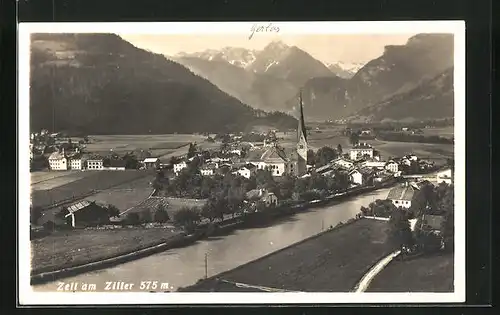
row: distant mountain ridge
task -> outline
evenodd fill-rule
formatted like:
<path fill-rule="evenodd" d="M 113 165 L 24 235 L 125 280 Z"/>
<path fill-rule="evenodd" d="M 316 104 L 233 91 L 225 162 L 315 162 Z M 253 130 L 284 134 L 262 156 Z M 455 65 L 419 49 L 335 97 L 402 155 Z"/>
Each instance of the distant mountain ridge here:
<path fill-rule="evenodd" d="M 33 34 L 31 43 L 30 114 L 30 125 L 32 129 L 51 128 L 54 123 L 57 130 L 70 129 L 96 134 L 142 134 L 151 133 L 241 131 L 256 125 L 264 125 L 268 124 L 278 127 L 293 128 L 296 124 L 295 118 L 279 113 L 267 113 L 251 108 L 235 98 L 219 90 L 215 85 L 191 72 L 183 66 L 164 57 L 138 48 L 114 34 Z"/>
<path fill-rule="evenodd" d="M 453 52 L 454 40 L 452 34 L 419 34 L 412 37 L 403 45 L 387 45 L 382 55 L 364 64 L 335 63 L 326 65 L 299 48 L 287 45 L 281 42 L 272 42 L 261 51 L 251 51 L 235 48 L 225 48 L 223 59 L 235 67 L 230 70 L 222 64 L 216 67 L 210 64 L 217 54 L 213 51 L 208 55 L 199 55 L 195 58 L 204 59 L 204 62 L 182 57 L 175 60 L 214 83 L 222 90 L 255 108 L 293 112 L 299 90 L 303 90 L 305 112 L 307 117 L 314 120 L 339 119 L 351 116 L 366 107 L 378 104 L 389 97 L 412 90 L 423 81 L 430 79 L 447 69 L 453 66 Z M 239 53 L 230 53 L 233 49 Z M 234 81 L 240 81 L 240 86 Z M 244 67 L 238 66 L 244 63 Z"/>

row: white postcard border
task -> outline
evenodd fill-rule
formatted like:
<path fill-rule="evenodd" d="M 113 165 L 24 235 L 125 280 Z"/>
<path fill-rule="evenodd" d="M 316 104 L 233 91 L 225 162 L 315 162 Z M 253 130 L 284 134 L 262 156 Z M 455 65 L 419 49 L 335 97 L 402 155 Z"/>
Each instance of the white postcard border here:
<path fill-rule="evenodd" d="M 454 260 L 455 292 L 451 293 L 287 293 L 196 293 L 174 292 L 166 294 L 136 293 L 94 293 L 34 292 L 30 285 L 30 267 L 31 251 L 30 247 L 29 214 L 30 203 L 28 198 L 21 196 L 30 196 L 30 183 L 29 160 L 25 157 L 29 155 L 29 79 L 30 33 L 110 33 L 147 34 L 207 34 L 220 33 L 249 35 L 253 24 L 265 25 L 271 22 L 174 22 L 156 23 L 144 22 L 122 23 L 19 23 L 18 50 L 18 162 L 19 172 L 18 185 L 19 197 L 18 220 L 18 278 L 19 304 L 26 305 L 149 304 L 237 304 L 332 304 L 359 303 L 424 303 L 465 302 L 465 155 L 465 21 L 367 21 L 363 22 L 273 22 L 272 25 L 280 27 L 280 34 L 371 34 L 454 33 L 454 86 L 455 100 L 454 104 L 455 124 L 455 255 Z M 268 36 L 277 34 L 260 33 L 259 36 Z"/>

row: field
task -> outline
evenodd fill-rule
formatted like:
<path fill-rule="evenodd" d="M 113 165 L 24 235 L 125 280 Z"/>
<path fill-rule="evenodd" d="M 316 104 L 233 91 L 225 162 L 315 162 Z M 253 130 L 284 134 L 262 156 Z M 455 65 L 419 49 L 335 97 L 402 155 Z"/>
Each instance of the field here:
<path fill-rule="evenodd" d="M 147 209 L 154 212 L 158 204 L 165 204 L 168 215 L 171 217 L 180 209 L 183 207 L 201 207 L 205 204 L 204 200 L 187 199 L 179 198 L 169 198 L 157 197 L 153 197 L 143 201 L 124 212 L 126 213 L 130 213 L 134 212 L 139 213 Z"/>
<path fill-rule="evenodd" d="M 31 183 L 31 188 L 33 191 L 44 190 L 48 190 L 77 181 L 83 178 L 88 177 L 94 176 L 97 171 L 60 171 L 47 171 L 43 172 L 31 173 L 32 182 Z"/>
<path fill-rule="evenodd" d="M 85 199 L 97 201 L 98 203 L 111 204 L 117 207 L 120 211 L 124 211 L 139 204 L 147 198 L 152 193 L 153 189 L 150 184 L 152 178 L 149 176 L 142 178 L 102 191 Z"/>
<path fill-rule="evenodd" d="M 268 255 L 254 261 L 200 282 L 186 289 L 191 292 L 208 291 L 240 290 L 240 288 L 228 286 L 216 279 L 221 279 L 226 281 L 290 291 L 331 292 L 350 292 L 373 264 L 393 250 L 386 243 L 386 222 L 374 220 L 362 219 L 319 235 Z"/>
<path fill-rule="evenodd" d="M 368 288 L 368 292 L 453 292 L 454 284 L 454 263 L 453 254 L 438 254 L 430 256 L 423 256 L 408 260 L 401 261 L 396 259 L 384 268 L 374 279 Z"/>
<path fill-rule="evenodd" d="M 131 171 L 103 171 L 89 172 L 88 176 L 79 179 L 47 190 L 36 190 L 32 191 L 32 204 L 35 206 L 40 206 L 45 207 L 53 204 L 59 202 L 88 194 L 94 191 L 106 190 L 115 186 L 129 182 L 151 175 L 151 172 L 143 171 L 129 170 Z"/>
<path fill-rule="evenodd" d="M 424 135 L 427 136 L 440 136 L 446 138 L 450 138 L 454 137 L 454 126 L 447 126 L 449 127 L 435 128 L 426 128 L 422 129 Z"/>
<path fill-rule="evenodd" d="M 103 259 L 112 257 L 159 244 L 180 233 L 178 231 L 168 228 L 119 228 L 121 229 L 99 230 L 76 230 L 56 232 L 40 239 L 31 240 L 32 258 L 32 273 L 45 272 L 83 264 Z"/>
<path fill-rule="evenodd" d="M 424 143 L 383 141 L 377 140 L 365 140 L 381 153 L 383 159 L 393 156 L 401 156 L 412 153 L 422 157 L 431 156 L 434 158 L 442 158 L 444 159 L 453 157 L 454 151 L 454 146 L 449 144 L 434 144 Z M 313 129 L 308 137 L 308 145 L 310 149 L 317 150 L 324 146 L 329 146 L 335 149 L 339 143 L 342 147 L 345 154 L 351 146 L 348 137 L 342 135 L 340 129 L 326 129 L 317 134 Z M 280 141 L 280 144 L 287 148 L 294 148 L 296 145 L 296 137 L 295 133 L 291 132 L 286 134 L 281 133 L 277 136 L 285 139 Z"/>

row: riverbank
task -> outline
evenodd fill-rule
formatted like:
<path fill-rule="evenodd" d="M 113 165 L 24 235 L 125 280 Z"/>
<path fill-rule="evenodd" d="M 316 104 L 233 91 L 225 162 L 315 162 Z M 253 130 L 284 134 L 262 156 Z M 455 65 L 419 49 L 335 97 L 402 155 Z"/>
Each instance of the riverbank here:
<path fill-rule="evenodd" d="M 265 212 L 250 214 L 232 219 L 216 224 L 207 224 L 200 227 L 193 236 L 176 236 L 175 241 L 171 239 L 166 239 L 165 231 L 141 228 L 117 229 L 106 236 L 101 231 L 95 230 L 90 231 L 84 230 L 61 231 L 56 234 L 32 241 L 33 252 L 32 257 L 32 266 L 36 266 L 32 271 L 32 283 L 40 283 L 53 281 L 58 278 L 62 278 L 81 273 L 108 267 L 156 253 L 161 251 L 190 245 L 201 239 L 211 236 L 227 234 L 235 230 L 275 223 L 281 217 L 285 217 L 334 202 L 342 202 L 351 197 L 357 196 L 384 187 L 364 187 L 364 188 L 342 193 L 319 202 L 303 203 L 292 207 L 270 209 Z M 73 256 L 79 249 L 82 255 Z M 38 246 L 33 246 L 33 242 L 39 242 Z M 75 257 L 83 257 L 84 259 L 75 259 Z M 107 250 L 107 246 L 111 246 L 111 250 Z M 100 250 L 94 250 L 95 246 Z"/>
<path fill-rule="evenodd" d="M 386 222 L 361 218 L 339 226 L 316 235 L 228 271 L 198 282 L 191 286 L 178 290 L 182 292 L 229 292 L 233 291 L 272 292 L 302 291 L 307 292 L 350 292 L 371 267 L 383 257 L 394 250 L 386 241 Z"/>

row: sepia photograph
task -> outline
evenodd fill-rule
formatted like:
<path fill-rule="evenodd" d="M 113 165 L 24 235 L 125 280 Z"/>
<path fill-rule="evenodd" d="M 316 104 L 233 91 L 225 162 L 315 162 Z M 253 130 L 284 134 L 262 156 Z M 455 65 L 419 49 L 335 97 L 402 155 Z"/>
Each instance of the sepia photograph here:
<path fill-rule="evenodd" d="M 428 303 L 465 302 L 465 25 L 463 21 L 392 22 L 191 22 L 147 23 L 21 23 L 19 27 L 19 152 L 18 274 L 21 304 L 141 304 Z"/>

